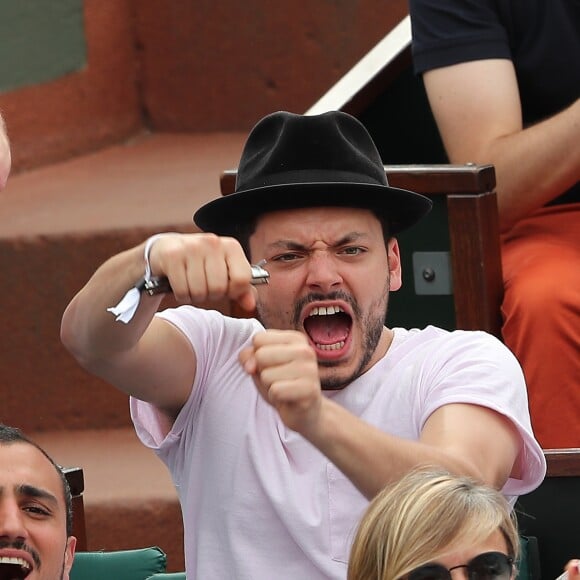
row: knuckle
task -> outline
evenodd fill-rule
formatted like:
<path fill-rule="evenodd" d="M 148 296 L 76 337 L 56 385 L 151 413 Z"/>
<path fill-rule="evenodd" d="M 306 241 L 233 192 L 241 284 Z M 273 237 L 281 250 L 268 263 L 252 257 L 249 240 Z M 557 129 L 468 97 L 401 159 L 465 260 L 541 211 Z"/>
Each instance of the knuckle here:
<path fill-rule="evenodd" d="M 174 261 L 180 258 L 183 251 L 181 245 L 173 244 L 167 244 L 161 249 L 165 260 L 170 261 Z"/>
<path fill-rule="evenodd" d="M 228 236 L 225 236 L 221 238 L 223 244 L 226 249 L 231 250 L 235 250 L 239 247 L 239 243 L 238 240 L 232 237 Z"/>
<path fill-rule="evenodd" d="M 227 289 L 228 291 L 227 285 L 217 282 L 212 282 L 208 290 L 208 297 L 212 299 L 218 299 L 223 297 L 227 295 Z"/>
<path fill-rule="evenodd" d="M 297 355 L 301 358 L 309 360 L 316 360 L 316 356 L 313 349 L 308 343 L 303 341 L 296 346 Z"/>
<path fill-rule="evenodd" d="M 213 233 L 202 233 L 200 239 L 205 245 L 213 250 L 219 248 L 221 242 L 220 237 Z"/>

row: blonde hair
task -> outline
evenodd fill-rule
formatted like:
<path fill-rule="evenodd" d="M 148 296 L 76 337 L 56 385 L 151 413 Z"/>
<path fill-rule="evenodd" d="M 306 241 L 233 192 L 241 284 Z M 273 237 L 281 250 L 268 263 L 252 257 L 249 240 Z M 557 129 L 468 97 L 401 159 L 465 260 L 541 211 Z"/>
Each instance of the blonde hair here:
<path fill-rule="evenodd" d="M 466 477 L 456 476 L 446 471 L 422 468 L 411 472 L 395 484 L 386 488 L 373 499 L 359 525 L 351 551 L 348 569 L 348 580 L 398 580 L 417 567 L 432 562 L 453 548 L 453 544 L 463 547 L 483 541 L 499 529 L 504 535 L 510 556 L 517 558 L 519 550 L 519 539 L 515 517 L 508 503 L 500 492 Z"/>

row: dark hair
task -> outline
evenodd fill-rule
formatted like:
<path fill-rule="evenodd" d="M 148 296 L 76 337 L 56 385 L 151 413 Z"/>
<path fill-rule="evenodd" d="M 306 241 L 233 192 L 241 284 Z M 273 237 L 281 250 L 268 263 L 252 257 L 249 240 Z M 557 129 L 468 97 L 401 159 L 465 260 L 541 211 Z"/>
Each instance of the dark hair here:
<path fill-rule="evenodd" d="M 249 240 L 251 236 L 255 231 L 257 224 L 258 216 L 253 217 L 255 218 L 237 224 L 235 225 L 233 235 L 239 242 L 243 249 L 248 260 L 251 261 L 250 248 Z M 390 232 L 391 228 L 388 219 L 383 215 L 377 212 L 373 212 L 375 216 L 381 224 L 385 246 L 386 248 L 391 237 Z"/>
<path fill-rule="evenodd" d="M 73 512 L 72 511 L 72 496 L 69 485 L 62 469 L 40 446 L 30 439 L 18 428 L 8 426 L 0 423 L 0 445 L 8 445 L 18 443 L 24 443 L 32 446 L 40 451 L 54 467 L 60 478 L 62 485 L 66 511 L 66 529 L 67 537 L 72 535 Z"/>

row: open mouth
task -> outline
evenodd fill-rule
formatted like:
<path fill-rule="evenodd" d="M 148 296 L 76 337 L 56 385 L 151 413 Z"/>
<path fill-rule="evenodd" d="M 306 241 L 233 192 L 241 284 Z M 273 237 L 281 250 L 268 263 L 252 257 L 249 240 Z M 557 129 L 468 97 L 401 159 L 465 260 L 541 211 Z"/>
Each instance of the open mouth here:
<path fill-rule="evenodd" d="M 15 557 L 0 557 L 0 580 L 20 580 L 25 578 L 32 572 L 32 568 L 29 562 L 21 558 Z"/>
<path fill-rule="evenodd" d="M 340 351 L 344 348 L 350 334 L 352 326 L 352 318 L 342 307 L 335 305 L 328 306 L 319 306 L 312 308 L 303 322 L 304 328 L 317 350 L 330 353 Z"/>

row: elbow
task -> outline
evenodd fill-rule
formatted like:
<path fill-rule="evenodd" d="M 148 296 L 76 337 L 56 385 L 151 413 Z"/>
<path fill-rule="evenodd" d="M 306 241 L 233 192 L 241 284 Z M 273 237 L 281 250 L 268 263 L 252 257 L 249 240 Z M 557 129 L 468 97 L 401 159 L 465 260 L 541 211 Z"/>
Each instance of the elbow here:
<path fill-rule="evenodd" d="M 60 331 L 60 338 L 61 342 L 64 347 L 78 364 L 81 367 L 92 374 L 98 374 L 103 362 L 98 358 L 92 350 L 85 345 L 76 329 L 65 321 L 62 321 Z"/>
<path fill-rule="evenodd" d="M 85 366 L 82 362 L 83 357 L 82 350 L 79 346 L 77 334 L 72 327 L 69 321 L 65 315 L 61 321 L 60 334 L 60 340 L 65 349 L 83 366 Z"/>
<path fill-rule="evenodd" d="M 111 333 L 102 332 L 93 326 L 94 321 L 85 319 L 81 314 L 82 310 L 76 311 L 76 303 L 74 299 L 66 309 L 61 320 L 60 333 L 60 340 L 63 346 L 82 368 L 95 375 L 101 376 L 116 365 L 121 363 L 127 355 L 131 355 L 135 346 L 132 342 L 128 344 L 123 341 L 119 342 Z"/>
<path fill-rule="evenodd" d="M 527 214 L 532 212 L 533 208 L 524 206 L 521 202 L 518 204 L 518 199 L 513 196 L 511 198 L 502 192 L 498 192 L 497 196 L 499 232 L 503 235 L 510 231 L 516 223 L 527 215 Z"/>
<path fill-rule="evenodd" d="M 74 308 L 70 304 L 62 317 L 60 329 L 60 341 L 64 347 L 80 365 L 86 368 L 90 367 L 90 361 L 87 355 L 88 349 L 84 348 L 80 330 L 75 323 Z"/>

